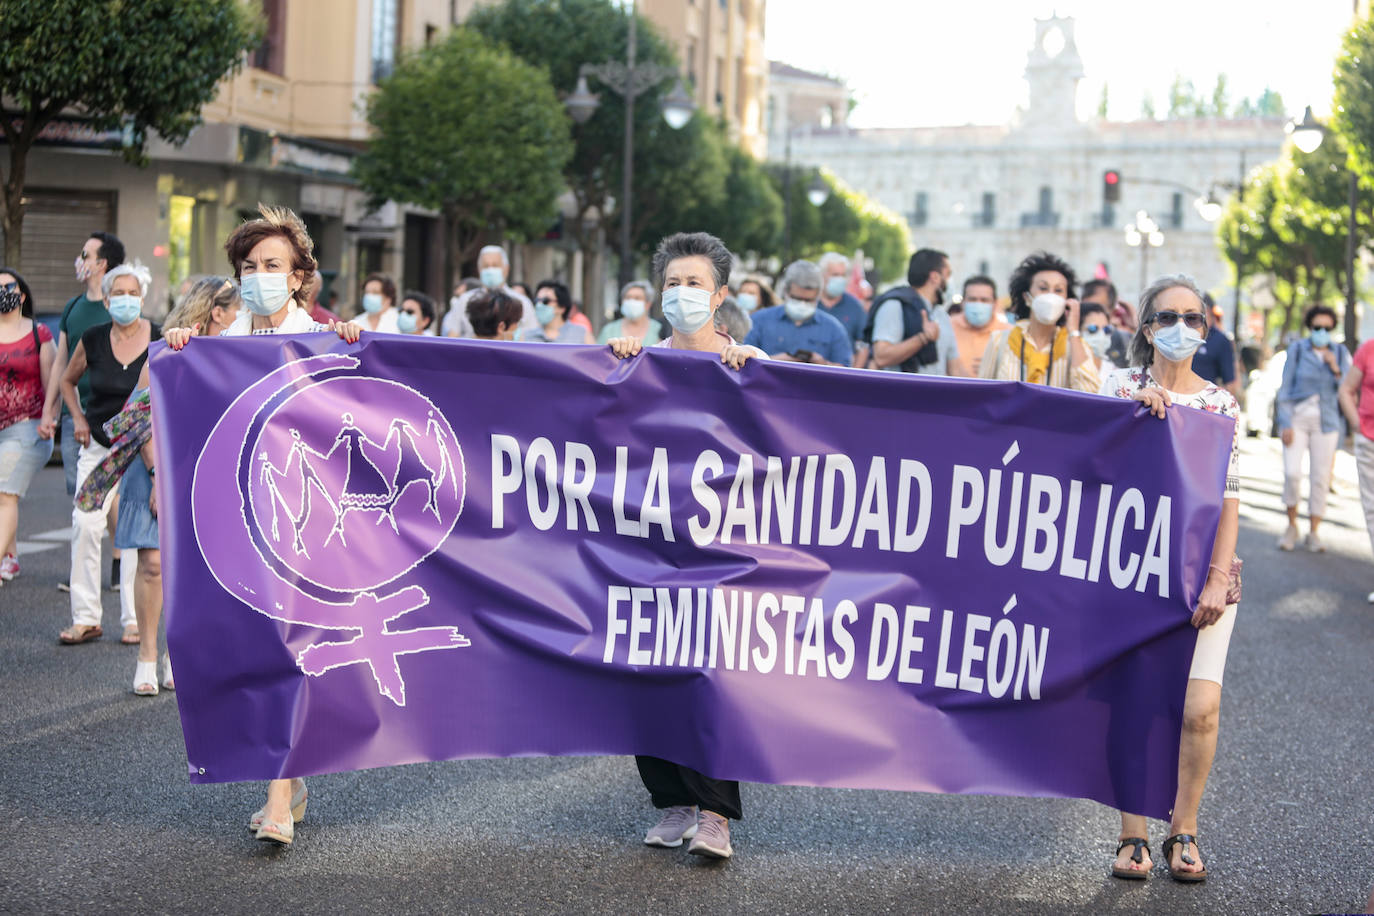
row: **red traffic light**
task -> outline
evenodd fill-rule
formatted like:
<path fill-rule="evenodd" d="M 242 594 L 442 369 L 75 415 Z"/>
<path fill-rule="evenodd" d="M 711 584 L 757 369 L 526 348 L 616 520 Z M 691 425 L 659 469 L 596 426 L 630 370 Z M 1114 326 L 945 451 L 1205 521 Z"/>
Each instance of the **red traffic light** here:
<path fill-rule="evenodd" d="M 1104 204 L 1112 204 L 1120 201 L 1122 176 L 1118 170 L 1106 170 L 1103 175 L 1103 196 Z"/>

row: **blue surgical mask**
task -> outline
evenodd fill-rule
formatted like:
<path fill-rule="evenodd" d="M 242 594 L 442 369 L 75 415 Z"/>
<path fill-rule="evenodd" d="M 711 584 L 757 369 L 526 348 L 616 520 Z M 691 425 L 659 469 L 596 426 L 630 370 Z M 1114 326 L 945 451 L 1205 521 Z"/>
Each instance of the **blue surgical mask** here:
<path fill-rule="evenodd" d="M 741 292 L 736 297 L 736 302 L 739 308 L 746 313 L 751 313 L 758 307 L 759 303 L 758 297 L 754 294 Z"/>
<path fill-rule="evenodd" d="M 486 267 L 479 270 L 479 279 L 483 286 L 489 289 L 494 289 L 503 285 L 504 281 L 504 270 L 500 267 Z"/>
<path fill-rule="evenodd" d="M 827 279 L 825 285 L 825 295 L 829 298 L 838 298 L 844 293 L 846 286 L 846 278 L 842 275 L 837 276 L 832 276 Z"/>
<path fill-rule="evenodd" d="M 397 317 L 398 330 L 402 333 L 407 334 L 412 334 L 416 333 L 418 325 L 418 318 L 414 313 L 406 311 L 401 311 Z"/>
<path fill-rule="evenodd" d="M 664 291 L 662 301 L 664 316 L 675 330 L 685 334 L 693 334 L 710 322 L 712 311 L 710 307 L 711 291 L 696 287 L 676 286 Z"/>
<path fill-rule="evenodd" d="M 646 303 L 642 300 L 636 299 L 627 299 L 622 301 L 620 309 L 622 316 L 627 319 L 632 320 L 638 319 L 646 313 L 647 307 Z"/>
<path fill-rule="evenodd" d="M 1181 362 L 1189 360 L 1205 340 L 1198 331 L 1187 327 L 1181 320 L 1170 327 L 1159 329 L 1154 332 L 1152 342 L 1155 349 L 1166 359 L 1172 362 Z"/>
<path fill-rule="evenodd" d="M 1112 343 L 1112 336 L 1110 331 L 1105 329 L 1095 332 L 1083 333 L 1082 338 L 1089 350 L 1099 359 L 1104 358 Z"/>
<path fill-rule="evenodd" d="M 534 306 L 534 312 L 537 323 L 541 326 L 546 326 L 554 320 L 555 314 L 554 306 L 542 303 L 536 303 Z"/>
<path fill-rule="evenodd" d="M 374 293 L 365 293 L 362 297 L 362 306 L 365 312 L 369 314 L 375 314 L 383 310 L 383 299 L 382 295 Z"/>
<path fill-rule="evenodd" d="M 1310 340 L 1313 346 L 1319 348 L 1324 348 L 1329 347 L 1331 340 L 1331 330 L 1324 328 L 1319 328 L 1312 331 L 1310 335 Z"/>
<path fill-rule="evenodd" d="M 131 295 L 117 295 L 110 298 L 109 312 L 113 321 L 120 326 L 128 326 L 139 319 L 141 312 L 141 298 Z"/>
<path fill-rule="evenodd" d="M 795 322 L 803 322 L 813 317 L 817 308 L 816 302 L 812 301 L 808 302 L 789 298 L 784 303 L 784 312 L 789 319 Z"/>
<path fill-rule="evenodd" d="M 969 325 L 976 328 L 982 328 L 990 322 L 993 315 L 994 304 L 990 303 L 977 301 L 964 301 L 963 306 L 964 316 Z"/>
<path fill-rule="evenodd" d="M 288 283 L 289 274 L 260 272 L 243 276 L 240 285 L 240 294 L 243 302 L 253 314 L 265 317 L 275 314 L 285 306 L 290 298 Z"/>

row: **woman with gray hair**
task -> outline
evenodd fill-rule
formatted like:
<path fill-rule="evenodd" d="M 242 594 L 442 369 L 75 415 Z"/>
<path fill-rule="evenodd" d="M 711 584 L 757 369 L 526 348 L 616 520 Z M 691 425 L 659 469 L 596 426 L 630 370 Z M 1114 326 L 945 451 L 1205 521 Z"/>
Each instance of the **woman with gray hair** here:
<path fill-rule="evenodd" d="M 151 342 L 162 337 L 160 326 L 141 316 L 151 279 L 149 271 L 137 262 L 122 264 L 104 275 L 101 291 L 112 322 L 91 327 L 82 335 L 60 381 L 62 396 L 73 420 L 73 434 L 80 447 L 76 480 L 78 493 L 85 481 L 109 454 L 111 444 L 103 425 L 121 411 L 137 383 Z M 70 582 L 72 624 L 59 634 L 60 643 L 70 645 L 88 642 L 103 635 L 100 584 L 101 539 L 109 506 L 116 493 L 111 488 L 100 505 L 88 511 L 74 503 Z M 134 644 L 140 639 L 133 595 L 136 566 L 127 560 L 121 564 L 120 593 L 124 643 Z M 84 411 L 76 384 L 85 374 L 91 387 Z"/>
<path fill-rule="evenodd" d="M 661 284 L 664 315 L 672 327 L 672 334 L 657 347 L 711 353 L 732 369 L 740 370 L 750 358 L 768 357 L 755 347 L 742 346 L 716 328 L 712 320 L 726 296 L 732 256 L 722 241 L 706 233 L 679 233 L 662 240 L 652 260 L 653 277 Z M 743 816 L 738 781 L 716 779 L 684 765 L 657 757 L 638 755 L 635 762 L 653 805 L 665 813 L 643 838 L 646 845 L 664 848 L 677 848 L 690 839 L 689 854 L 722 859 L 733 855 L 728 821 Z M 618 337 L 608 341 L 613 354 L 622 360 L 640 354 L 643 342 L 631 337 Z"/>
<path fill-rule="evenodd" d="M 1167 838 L 1162 847 L 1171 876 L 1181 882 L 1202 882 L 1208 875 L 1197 844 L 1197 813 L 1216 749 L 1222 677 L 1239 598 L 1238 562 L 1235 553 L 1238 531 L 1239 475 L 1239 425 L 1237 421 L 1224 488 L 1221 521 L 1210 551 L 1208 575 L 1190 623 L 1199 630 L 1186 690 L 1178 772 L 1178 787 Z M 1210 328 L 1201 292 L 1188 276 L 1175 275 L 1159 278 L 1142 294 L 1138 327 L 1129 351 L 1133 368 L 1111 371 L 1103 382 L 1099 394 L 1141 401 L 1155 417 L 1164 418 L 1171 407 L 1184 406 L 1239 419 L 1239 407 L 1231 393 L 1191 371 L 1192 358 Z M 1122 828 L 1112 873 L 1119 878 L 1144 879 L 1151 868 L 1145 816 L 1122 812 Z"/>
<path fill-rule="evenodd" d="M 663 325 L 655 319 L 650 318 L 648 313 L 655 300 L 653 288 L 648 281 L 638 280 L 626 284 L 620 292 L 620 313 L 622 318 L 607 323 L 598 335 L 597 342 L 603 345 L 608 344 L 612 338 L 629 337 L 639 339 L 644 346 L 655 346 L 662 338 Z"/>

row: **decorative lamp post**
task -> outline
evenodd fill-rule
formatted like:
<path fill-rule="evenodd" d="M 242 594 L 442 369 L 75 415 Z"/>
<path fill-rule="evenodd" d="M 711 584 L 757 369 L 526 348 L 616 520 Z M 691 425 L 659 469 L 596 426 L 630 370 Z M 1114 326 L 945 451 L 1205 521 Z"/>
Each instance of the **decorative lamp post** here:
<path fill-rule="evenodd" d="M 633 256 L 631 236 L 633 188 L 634 110 L 636 98 L 676 74 L 675 68 L 648 62 L 636 62 L 637 19 L 633 0 L 628 9 L 629 18 L 626 60 L 582 65 L 574 92 L 565 99 L 565 106 L 575 123 L 585 123 L 600 105 L 599 99 L 588 87 L 587 76 L 592 76 L 607 88 L 623 97 L 625 104 L 623 175 L 621 203 L 619 286 L 623 287 L 633 279 Z M 690 121 L 697 106 L 679 79 L 672 92 L 661 101 L 661 113 L 670 127 L 679 130 Z"/>
<path fill-rule="evenodd" d="M 1135 221 L 1124 226 L 1125 241 L 1128 246 L 1141 248 L 1141 278 L 1140 289 L 1144 290 L 1148 282 L 1148 252 L 1150 248 L 1157 248 L 1164 244 L 1165 239 L 1157 224 L 1144 209 L 1136 212 Z"/>

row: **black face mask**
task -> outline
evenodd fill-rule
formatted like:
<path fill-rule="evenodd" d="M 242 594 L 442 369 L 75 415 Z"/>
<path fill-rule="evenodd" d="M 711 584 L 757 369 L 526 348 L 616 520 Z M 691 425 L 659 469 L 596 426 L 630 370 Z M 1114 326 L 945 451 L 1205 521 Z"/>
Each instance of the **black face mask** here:
<path fill-rule="evenodd" d="M 16 289 L 14 290 L 0 290 L 0 314 L 7 314 L 19 308 L 21 304 L 21 293 Z"/>

